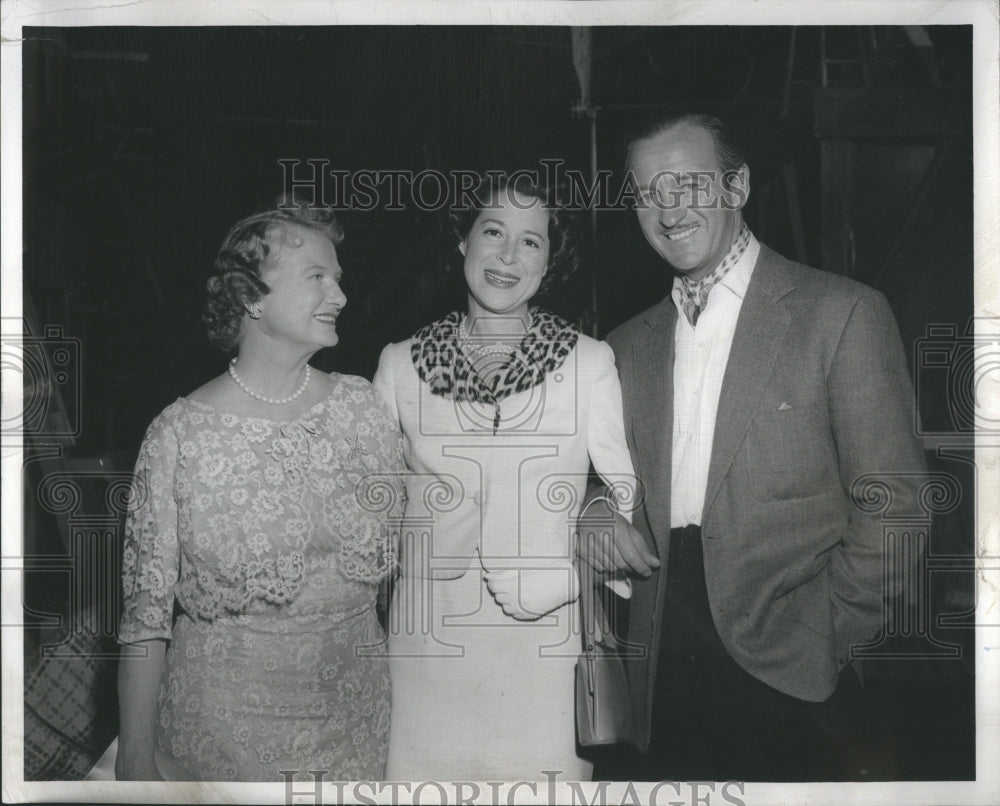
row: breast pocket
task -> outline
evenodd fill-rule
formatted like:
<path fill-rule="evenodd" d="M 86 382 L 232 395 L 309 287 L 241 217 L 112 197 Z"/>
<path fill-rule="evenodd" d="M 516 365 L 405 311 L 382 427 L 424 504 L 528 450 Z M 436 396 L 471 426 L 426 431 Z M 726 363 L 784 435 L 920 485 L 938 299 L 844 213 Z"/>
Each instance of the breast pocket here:
<path fill-rule="evenodd" d="M 839 482 L 836 452 L 825 405 L 813 405 L 808 407 L 758 411 L 751 423 L 745 444 L 749 490 L 757 501 L 770 502 L 801 498 L 828 492 Z"/>

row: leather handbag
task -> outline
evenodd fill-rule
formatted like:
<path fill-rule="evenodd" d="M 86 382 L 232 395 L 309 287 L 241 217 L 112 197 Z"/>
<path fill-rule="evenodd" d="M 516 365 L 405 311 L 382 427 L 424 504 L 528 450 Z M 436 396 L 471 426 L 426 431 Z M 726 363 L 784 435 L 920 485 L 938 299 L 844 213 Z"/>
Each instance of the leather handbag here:
<path fill-rule="evenodd" d="M 621 646 L 614 636 L 600 599 L 596 594 L 594 576 L 591 567 L 582 562 L 578 564 L 581 580 L 581 604 L 583 649 L 576 666 L 576 720 L 579 745 L 586 747 L 623 743 L 635 744 L 632 704 Z"/>

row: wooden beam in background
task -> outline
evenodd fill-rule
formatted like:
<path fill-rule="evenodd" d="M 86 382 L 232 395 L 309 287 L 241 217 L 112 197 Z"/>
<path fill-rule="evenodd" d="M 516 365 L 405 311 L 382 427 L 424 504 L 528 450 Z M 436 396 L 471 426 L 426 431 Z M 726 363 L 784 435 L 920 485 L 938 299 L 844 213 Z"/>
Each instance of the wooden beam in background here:
<path fill-rule="evenodd" d="M 849 206 L 852 195 L 853 160 L 855 144 L 848 140 L 828 140 L 820 142 L 821 176 L 821 257 L 820 267 L 831 272 L 852 276 L 854 260 L 853 234 Z"/>
<path fill-rule="evenodd" d="M 862 89 L 817 89 L 814 94 L 814 133 L 818 139 L 926 139 L 966 133 L 971 119 L 969 104 L 971 99 L 961 97 L 949 88 L 885 88 Z"/>

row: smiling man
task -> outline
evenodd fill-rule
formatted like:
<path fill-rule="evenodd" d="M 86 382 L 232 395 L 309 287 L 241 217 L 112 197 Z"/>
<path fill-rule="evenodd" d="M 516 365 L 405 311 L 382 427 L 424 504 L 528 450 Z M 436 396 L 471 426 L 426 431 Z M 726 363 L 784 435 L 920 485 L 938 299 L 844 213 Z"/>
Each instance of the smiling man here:
<path fill-rule="evenodd" d="M 851 720 L 864 696 L 851 668 L 852 648 L 876 638 L 884 622 L 885 574 L 882 522 L 854 505 L 851 486 L 868 473 L 883 479 L 900 507 L 912 500 L 924 463 L 913 429 L 913 397 L 898 330 L 884 296 L 850 279 L 790 262 L 757 241 L 741 217 L 750 187 L 750 171 L 717 118 L 691 114 L 660 119 L 632 138 L 627 163 L 642 193 L 637 218 L 646 240 L 674 274 L 672 295 L 609 334 L 621 375 L 626 431 L 645 497 L 631 525 L 619 516 L 610 542 L 582 521 L 580 554 L 599 570 L 633 575 L 627 639 L 646 652 L 627 663 L 641 752 L 626 753 L 596 772 L 597 777 L 642 780 L 680 779 L 821 780 L 855 775 L 843 762 Z"/>

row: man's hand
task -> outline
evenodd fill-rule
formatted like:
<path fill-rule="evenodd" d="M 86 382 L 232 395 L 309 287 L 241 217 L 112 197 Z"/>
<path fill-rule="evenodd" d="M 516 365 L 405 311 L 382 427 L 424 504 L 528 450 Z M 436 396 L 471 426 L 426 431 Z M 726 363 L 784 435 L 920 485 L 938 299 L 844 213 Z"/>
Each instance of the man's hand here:
<path fill-rule="evenodd" d="M 577 522 L 577 555 L 597 571 L 611 574 L 619 572 L 647 578 L 660 564 L 656 556 L 649 550 L 641 533 L 623 516 L 610 510 L 605 501 L 599 500 L 589 505 Z"/>

